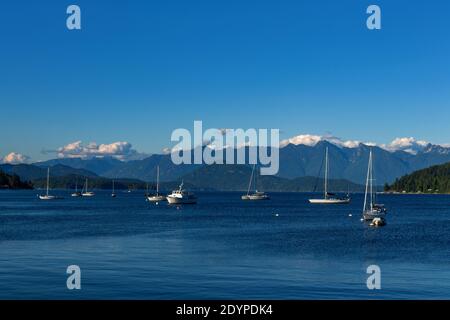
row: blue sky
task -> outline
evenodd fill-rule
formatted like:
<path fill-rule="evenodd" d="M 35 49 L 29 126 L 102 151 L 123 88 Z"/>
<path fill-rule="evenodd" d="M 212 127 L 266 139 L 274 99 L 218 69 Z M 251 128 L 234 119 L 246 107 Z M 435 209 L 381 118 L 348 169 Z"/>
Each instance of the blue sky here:
<path fill-rule="evenodd" d="M 397 137 L 411 136 L 436 143 L 450 143 L 450 43 L 448 19 L 450 5 L 449 1 L 365 1 L 357 0 L 329 1 L 234 1 L 92 1 L 18 1 L 2 3 L 0 14 L 0 109 L 2 117 L 2 132 L 0 136 L 0 157 L 14 151 L 31 156 L 34 161 L 55 156 L 41 153 L 43 149 L 52 150 L 74 141 L 105 143 L 128 141 L 140 152 L 155 153 L 170 145 L 170 133 L 177 128 L 192 128 L 194 120 L 203 120 L 205 128 L 281 128 L 283 139 L 302 133 L 329 134 L 347 139 L 386 143 Z M 382 31 L 369 31 L 366 27 L 366 7 L 376 3 L 382 8 Z M 71 4 L 80 5 L 82 12 L 82 31 L 66 30 L 66 7 Z"/>

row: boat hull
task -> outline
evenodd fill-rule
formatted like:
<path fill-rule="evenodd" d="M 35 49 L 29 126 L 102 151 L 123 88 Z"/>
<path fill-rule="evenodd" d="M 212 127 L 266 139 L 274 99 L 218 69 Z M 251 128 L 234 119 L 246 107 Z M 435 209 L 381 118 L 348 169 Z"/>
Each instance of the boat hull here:
<path fill-rule="evenodd" d="M 367 211 L 363 212 L 363 219 L 367 221 L 370 221 L 376 218 L 384 218 L 386 216 L 386 212 L 372 211 Z"/>
<path fill-rule="evenodd" d="M 160 196 L 149 196 L 148 195 L 147 200 L 151 202 L 155 202 L 166 201 L 167 200 L 165 196 L 164 196 L 158 195 Z"/>
<path fill-rule="evenodd" d="M 167 196 L 167 200 L 169 204 L 196 204 L 197 200 L 196 198 L 187 198 L 175 197 Z"/>
<path fill-rule="evenodd" d="M 351 200 L 349 199 L 309 199 L 309 203 L 314 204 L 349 204 Z"/>
<path fill-rule="evenodd" d="M 58 197 L 50 195 L 46 196 L 48 195 L 40 195 L 39 198 L 41 200 L 54 200 L 58 199 Z"/>
<path fill-rule="evenodd" d="M 93 197 L 95 194 L 91 192 L 87 192 L 89 193 L 82 193 L 82 196 L 85 197 Z"/>
<path fill-rule="evenodd" d="M 270 199 L 267 195 L 263 196 L 258 196 L 260 195 L 253 196 L 251 195 L 246 198 L 242 200 L 251 200 L 255 201 L 264 200 L 268 200 Z"/>

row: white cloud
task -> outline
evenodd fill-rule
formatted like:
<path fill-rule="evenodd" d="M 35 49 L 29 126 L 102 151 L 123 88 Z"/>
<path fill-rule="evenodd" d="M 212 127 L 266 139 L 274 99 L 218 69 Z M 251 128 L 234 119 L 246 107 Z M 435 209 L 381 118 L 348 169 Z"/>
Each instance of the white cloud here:
<path fill-rule="evenodd" d="M 314 146 L 315 145 L 322 140 L 322 137 L 317 135 L 303 134 L 305 135 L 300 135 L 284 140 L 283 139 L 280 143 L 280 147 L 283 147 L 289 144 L 300 145 Z"/>
<path fill-rule="evenodd" d="M 336 145 L 340 147 L 353 148 L 357 147 L 362 142 L 355 140 L 343 140 L 340 138 L 333 136 L 323 136 L 307 134 L 302 134 L 280 142 L 280 147 L 283 147 L 289 144 L 299 145 L 314 146 L 321 141 L 327 141 Z"/>
<path fill-rule="evenodd" d="M 149 155 L 141 153 L 132 148 L 132 144 L 128 142 L 124 142 L 120 141 L 109 144 L 99 144 L 92 142 L 86 145 L 83 145 L 82 141 L 75 141 L 57 149 L 56 152 L 59 158 L 79 158 L 86 159 L 98 157 L 113 157 L 122 161 L 142 159 Z"/>
<path fill-rule="evenodd" d="M 402 138 L 397 138 L 395 139 L 390 143 L 386 145 L 381 145 L 381 147 L 389 151 L 404 151 L 412 154 L 416 154 L 420 151 L 426 148 L 430 143 L 426 141 L 422 140 L 416 140 L 415 138 L 411 137 L 404 137 Z"/>
<path fill-rule="evenodd" d="M 3 163 L 14 164 L 19 164 L 28 162 L 30 159 L 31 158 L 27 156 L 19 153 L 13 152 L 12 152 L 3 158 Z"/>

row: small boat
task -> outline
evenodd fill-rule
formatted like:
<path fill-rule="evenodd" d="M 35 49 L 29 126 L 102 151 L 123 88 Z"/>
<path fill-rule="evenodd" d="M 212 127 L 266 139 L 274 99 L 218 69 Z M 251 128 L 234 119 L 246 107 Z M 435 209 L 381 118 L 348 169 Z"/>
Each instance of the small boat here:
<path fill-rule="evenodd" d="M 268 200 L 271 198 L 264 192 L 258 191 L 256 188 L 256 176 L 255 172 L 256 164 L 254 164 L 252 170 L 252 172 L 250 178 L 248 187 L 247 194 L 241 196 L 242 201 L 243 200 Z M 250 191 L 252 186 L 253 179 L 254 181 L 255 190 L 252 194 Z"/>
<path fill-rule="evenodd" d="M 78 191 L 78 180 L 77 178 L 75 192 L 70 195 L 73 197 L 81 197 L 81 192 Z"/>
<path fill-rule="evenodd" d="M 386 224 L 386 220 L 382 217 L 378 217 L 374 218 L 370 224 L 370 226 L 376 226 L 374 227 L 385 226 Z"/>
<path fill-rule="evenodd" d="M 185 191 L 183 188 L 183 182 L 179 185 L 179 189 L 175 190 L 170 194 L 167 196 L 167 200 L 169 204 L 194 204 L 197 202 L 197 198 L 193 193 Z"/>
<path fill-rule="evenodd" d="M 115 188 L 115 182 L 116 181 L 112 180 L 112 190 L 111 197 L 114 198 L 116 197 Z"/>
<path fill-rule="evenodd" d="M 84 192 L 82 192 L 82 196 L 85 197 L 92 197 L 96 194 L 94 192 L 90 191 L 88 191 L 88 180 L 86 177 L 85 184 L 84 189 L 83 187 Z"/>
<path fill-rule="evenodd" d="M 384 218 L 387 213 L 387 211 L 384 205 L 376 203 L 376 192 L 373 192 L 373 159 L 372 150 L 370 150 L 369 157 L 368 169 L 367 173 L 365 193 L 364 201 L 363 214 L 363 220 L 372 221 L 376 218 Z"/>
<path fill-rule="evenodd" d="M 324 189 L 324 198 L 320 199 L 309 199 L 309 203 L 314 204 L 349 204 L 351 200 L 348 193 L 346 197 L 338 197 L 334 194 L 328 192 L 328 173 L 329 169 L 328 158 L 328 147 L 326 147 L 325 160 L 325 168 Z"/>
<path fill-rule="evenodd" d="M 58 197 L 53 195 L 50 195 L 49 192 L 49 176 L 50 168 L 48 168 L 47 173 L 47 177 L 46 194 L 44 195 L 39 195 L 39 199 L 42 200 L 53 200 L 58 199 Z"/>
<path fill-rule="evenodd" d="M 148 195 L 148 191 L 147 194 L 147 200 L 151 202 L 156 202 L 165 201 L 167 200 L 165 196 L 159 194 L 159 166 L 157 166 L 157 179 L 156 190 L 156 194 L 152 195 Z"/>
<path fill-rule="evenodd" d="M 244 200 L 269 200 L 270 198 L 265 192 L 261 192 L 256 190 L 254 193 L 249 194 L 241 196 L 241 199 Z"/>

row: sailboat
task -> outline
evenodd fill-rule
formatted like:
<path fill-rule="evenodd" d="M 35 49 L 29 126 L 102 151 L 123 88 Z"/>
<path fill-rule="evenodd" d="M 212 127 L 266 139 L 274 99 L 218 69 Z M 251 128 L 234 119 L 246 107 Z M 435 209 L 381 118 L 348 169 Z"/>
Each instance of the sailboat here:
<path fill-rule="evenodd" d="M 73 197 L 81 197 L 81 192 L 78 191 L 78 179 L 77 177 L 76 184 L 75 192 L 70 195 Z"/>
<path fill-rule="evenodd" d="M 84 192 L 82 192 L 82 196 L 85 197 L 91 197 L 95 195 L 95 193 L 91 191 L 88 191 L 88 180 L 87 177 L 85 181 Z"/>
<path fill-rule="evenodd" d="M 156 194 L 154 195 L 149 195 L 147 196 L 147 200 L 151 202 L 155 202 L 164 201 L 168 199 L 164 196 L 159 194 L 159 166 L 157 166 L 157 179 L 156 190 Z"/>
<path fill-rule="evenodd" d="M 248 187 L 247 194 L 241 196 L 242 201 L 243 200 L 267 200 L 271 198 L 265 193 L 257 190 L 256 187 L 256 176 L 255 172 L 256 164 L 254 164 L 250 178 Z M 251 188 L 253 179 L 254 181 L 255 179 L 255 191 L 254 193 L 250 193 Z"/>
<path fill-rule="evenodd" d="M 376 204 L 376 193 L 373 192 L 373 161 L 372 148 L 369 154 L 369 159 L 367 175 L 364 201 L 363 214 L 363 220 L 374 220 L 375 218 L 379 218 L 383 219 L 387 213 L 387 211 L 383 204 Z"/>
<path fill-rule="evenodd" d="M 50 168 L 48 168 L 47 173 L 47 177 L 46 194 L 44 195 L 39 195 L 39 199 L 44 200 L 53 200 L 57 199 L 57 197 L 49 194 L 49 176 Z"/>
<path fill-rule="evenodd" d="M 112 180 L 112 190 L 111 197 L 115 198 L 116 197 L 115 188 L 115 182 L 116 181 Z"/>
<path fill-rule="evenodd" d="M 309 202 L 313 204 L 346 204 L 350 203 L 351 200 L 349 196 L 344 197 L 340 198 L 341 197 L 336 197 L 335 194 L 329 193 L 328 190 L 328 173 L 329 169 L 328 152 L 328 147 L 326 147 L 325 158 L 325 168 L 324 189 L 324 198 L 322 199 L 309 199 Z"/>

